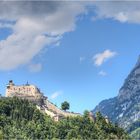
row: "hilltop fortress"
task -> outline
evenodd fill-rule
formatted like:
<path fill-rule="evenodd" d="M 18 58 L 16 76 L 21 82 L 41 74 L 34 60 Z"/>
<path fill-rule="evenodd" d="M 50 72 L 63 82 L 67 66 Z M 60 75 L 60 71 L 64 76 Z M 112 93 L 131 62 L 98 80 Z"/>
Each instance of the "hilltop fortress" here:
<path fill-rule="evenodd" d="M 15 96 L 22 99 L 26 99 L 30 101 L 34 102 L 38 105 L 36 105 L 38 109 L 42 112 L 47 114 L 48 115 L 56 121 L 57 121 L 62 118 L 65 117 L 72 117 L 81 116 L 81 114 L 77 113 L 67 112 L 69 111 L 64 111 L 59 108 L 49 101 L 48 98 L 43 95 L 44 94 L 40 92 L 39 87 L 38 89 L 35 85 L 31 85 L 27 83 L 28 84 L 22 85 L 15 85 L 12 80 L 10 80 L 6 87 L 6 97 L 13 97 Z"/>
<path fill-rule="evenodd" d="M 7 85 L 6 92 L 6 97 L 15 97 L 13 96 L 19 97 L 23 99 L 27 99 L 31 101 L 36 101 L 38 102 L 43 96 L 43 95 L 37 87 L 33 85 L 28 84 L 28 81 L 27 84 L 23 85 L 18 85 L 20 86 L 15 85 L 11 79 Z"/>

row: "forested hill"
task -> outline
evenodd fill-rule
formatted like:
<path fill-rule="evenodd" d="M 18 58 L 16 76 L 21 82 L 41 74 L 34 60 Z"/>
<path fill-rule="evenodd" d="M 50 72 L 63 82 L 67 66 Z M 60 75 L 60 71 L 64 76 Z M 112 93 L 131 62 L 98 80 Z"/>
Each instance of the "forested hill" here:
<path fill-rule="evenodd" d="M 0 139 L 34 139 L 67 139 L 128 139 L 128 135 L 120 128 L 116 125 L 110 124 L 112 123 L 107 123 L 101 114 L 99 113 L 96 114 L 96 121 L 94 122 L 88 117 L 88 113 L 86 111 L 82 117 L 81 116 L 70 118 L 65 118 L 59 121 L 60 122 L 55 122 L 48 116 L 44 114 L 43 114 L 38 110 L 36 108 L 35 104 L 31 103 L 26 100 L 22 100 L 17 98 L 0 98 Z"/>

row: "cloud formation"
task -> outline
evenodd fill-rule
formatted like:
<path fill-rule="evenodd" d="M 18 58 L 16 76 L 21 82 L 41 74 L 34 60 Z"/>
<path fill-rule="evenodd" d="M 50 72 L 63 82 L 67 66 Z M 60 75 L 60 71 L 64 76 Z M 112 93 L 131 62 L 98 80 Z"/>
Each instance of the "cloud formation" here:
<path fill-rule="evenodd" d="M 108 74 L 104 71 L 102 70 L 97 74 L 101 76 L 106 76 Z"/>
<path fill-rule="evenodd" d="M 97 55 L 94 55 L 92 59 L 94 64 L 97 66 L 101 66 L 105 61 L 115 56 L 117 53 L 109 50 L 105 50 L 104 52 L 96 54 Z"/>
<path fill-rule="evenodd" d="M 113 0 L 115 1 L 107 1 L 93 2 L 96 7 L 95 13 L 96 11 L 96 16 L 93 17 L 93 19 L 97 19 L 108 18 L 112 19 L 117 20 L 123 23 L 126 22 L 131 23 L 135 23 L 140 24 L 140 2 L 138 1 L 117 1 Z"/>
<path fill-rule="evenodd" d="M 4 40 L 0 40 L 0 70 L 9 70 L 14 69 L 22 65 L 24 65 L 28 63 L 46 47 L 50 45 L 55 44 L 57 45 L 60 40 L 65 33 L 69 32 L 74 30 L 76 25 L 75 25 L 77 18 L 78 15 L 85 12 L 86 11 L 84 3 L 75 2 L 75 3 L 68 2 L 48 1 L 28 1 L 10 1 L 1 1 L 0 4 L 0 28 L 9 28 L 12 30 L 12 34 L 11 34 L 6 38 Z"/>
<path fill-rule="evenodd" d="M 0 28 L 7 28 L 11 30 L 11 34 L 6 38 L 4 40 L 0 40 L 0 70 L 10 70 L 26 64 L 32 61 L 34 57 L 38 55 L 43 49 L 51 45 L 59 45 L 60 41 L 65 33 L 70 32 L 75 30 L 77 20 L 79 15 L 83 14 L 87 12 L 87 5 L 94 6 L 92 11 L 95 19 L 109 18 L 123 22 L 136 23 L 140 24 L 140 2 L 122 1 L 116 2 L 118 1 L 94 2 L 96 1 L 88 2 L 81 2 L 59 1 L 0 1 Z"/>
<path fill-rule="evenodd" d="M 62 94 L 62 91 L 57 91 L 53 93 L 50 98 L 53 99 L 55 99 Z"/>

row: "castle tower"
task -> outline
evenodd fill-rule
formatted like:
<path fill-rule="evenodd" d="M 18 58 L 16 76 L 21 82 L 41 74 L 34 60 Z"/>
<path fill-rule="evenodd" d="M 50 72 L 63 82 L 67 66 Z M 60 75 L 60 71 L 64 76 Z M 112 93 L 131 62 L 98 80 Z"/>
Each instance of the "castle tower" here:
<path fill-rule="evenodd" d="M 14 86 L 14 84 L 12 80 L 9 80 L 9 82 L 6 87 L 6 97 L 9 97 L 10 95 L 9 89 Z"/>
<path fill-rule="evenodd" d="M 7 86 L 14 86 L 13 80 L 9 80 L 9 82 Z"/>

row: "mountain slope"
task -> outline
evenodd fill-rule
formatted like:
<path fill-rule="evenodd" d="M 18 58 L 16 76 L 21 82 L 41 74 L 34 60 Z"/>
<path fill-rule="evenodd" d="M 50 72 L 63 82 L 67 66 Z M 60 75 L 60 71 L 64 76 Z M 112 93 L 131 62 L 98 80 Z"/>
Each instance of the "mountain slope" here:
<path fill-rule="evenodd" d="M 137 121 L 140 117 L 140 56 L 135 66 L 126 79 L 124 83 L 119 92 L 118 96 L 107 100 L 105 100 L 99 103 L 99 105 L 97 105 L 93 111 L 93 113 L 99 111 L 102 113 L 106 116 L 107 115 L 113 122 L 117 122 L 119 125 L 120 126 L 126 129 L 129 129 L 129 126 Z M 140 127 L 139 125 L 138 127 Z"/>

